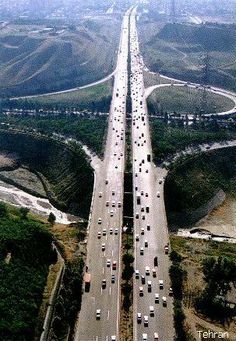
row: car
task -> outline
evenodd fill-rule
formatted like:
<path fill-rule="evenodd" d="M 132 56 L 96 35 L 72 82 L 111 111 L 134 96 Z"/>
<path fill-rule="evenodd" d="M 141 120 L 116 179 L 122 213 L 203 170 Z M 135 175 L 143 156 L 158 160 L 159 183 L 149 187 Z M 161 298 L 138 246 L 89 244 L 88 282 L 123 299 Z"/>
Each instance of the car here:
<path fill-rule="evenodd" d="M 112 207 L 115 207 L 115 201 L 112 201 Z"/>
<path fill-rule="evenodd" d="M 148 197 L 148 193 L 146 191 L 145 196 L 146 197 Z"/>
<path fill-rule="evenodd" d="M 115 283 L 115 276 L 116 275 L 112 274 L 111 279 L 111 283 Z"/>
<path fill-rule="evenodd" d="M 144 231 L 145 232 L 143 227 L 142 229 L 141 227 L 141 235 L 144 235 Z"/>
<path fill-rule="evenodd" d="M 114 335 L 112 336 L 111 337 L 111 341 L 116 341 L 116 336 Z"/>
<path fill-rule="evenodd" d="M 154 298 L 155 296 L 155 303 L 159 303 L 159 294 L 157 293 L 156 292 Z"/>
<path fill-rule="evenodd" d="M 106 186 L 108 183 L 108 179 L 106 179 L 105 182 Z"/>
<path fill-rule="evenodd" d="M 138 241 L 139 241 L 139 234 L 136 234 L 135 236 L 135 240 Z"/>
<path fill-rule="evenodd" d="M 103 279 L 102 282 L 102 289 L 105 289 L 106 287 L 106 279 Z"/>
<path fill-rule="evenodd" d="M 149 306 L 149 308 L 150 316 L 154 316 L 154 307 L 153 306 Z"/>
<path fill-rule="evenodd" d="M 97 309 L 96 312 L 96 319 L 99 320 L 100 320 L 101 316 L 101 309 Z"/>
<path fill-rule="evenodd" d="M 145 270 L 146 275 L 150 275 L 150 268 L 151 267 L 147 266 L 146 265 Z"/>
<path fill-rule="evenodd" d="M 115 235 L 119 234 L 118 233 L 118 228 L 115 228 Z"/>
<path fill-rule="evenodd" d="M 152 288 L 152 282 L 150 280 L 147 282 L 148 286 L 148 292 L 151 292 Z"/>
<path fill-rule="evenodd" d="M 142 336 L 142 341 L 147 341 L 148 339 L 148 337 L 146 333 L 143 333 Z"/>
<path fill-rule="evenodd" d="M 138 218 L 139 220 L 139 213 L 137 211 L 135 216 L 137 220 Z"/>
<path fill-rule="evenodd" d="M 142 205 L 141 210 L 141 212 L 144 212 L 144 207 Z"/>
<path fill-rule="evenodd" d="M 109 201 L 106 201 L 106 207 L 109 207 Z"/>
<path fill-rule="evenodd" d="M 145 220 L 145 215 L 142 215 L 142 220 Z"/>
<path fill-rule="evenodd" d="M 167 300 L 165 296 L 163 296 L 162 299 L 163 306 L 167 306 Z"/>
<path fill-rule="evenodd" d="M 106 263 L 107 267 L 110 267 L 111 265 L 111 260 L 109 259 L 108 258 Z"/>
<path fill-rule="evenodd" d="M 144 195 L 144 191 L 142 189 L 141 194 L 142 195 Z"/>
<path fill-rule="evenodd" d="M 100 218 L 98 218 L 98 224 L 101 224 L 102 223 L 102 219 Z"/>
<path fill-rule="evenodd" d="M 155 268 L 154 269 L 153 267 L 152 272 L 153 277 L 156 277 L 157 276 L 157 272 Z"/>
<path fill-rule="evenodd" d="M 109 230 L 110 234 L 113 234 L 113 228 L 110 228 Z"/>
<path fill-rule="evenodd" d="M 116 270 L 117 266 L 117 262 L 115 261 L 113 261 L 112 268 L 112 270 Z"/>
<path fill-rule="evenodd" d="M 102 196 L 102 192 L 99 192 L 99 198 L 103 197 Z"/>
<path fill-rule="evenodd" d="M 159 179 L 159 184 L 162 184 L 162 179 Z"/>
<path fill-rule="evenodd" d="M 150 225 L 147 225 L 147 231 L 150 231 Z"/>
<path fill-rule="evenodd" d="M 159 287 L 160 289 L 164 289 L 164 285 L 163 280 L 159 280 Z"/>
<path fill-rule="evenodd" d="M 141 285 L 139 288 L 139 295 L 142 296 L 143 296 L 144 291 L 143 293 L 143 287 Z"/>
<path fill-rule="evenodd" d="M 105 243 L 102 243 L 102 251 L 105 251 Z"/>
<path fill-rule="evenodd" d="M 164 247 L 164 251 L 166 255 L 167 254 L 169 253 L 169 246 L 167 243 Z"/>
<path fill-rule="evenodd" d="M 144 242 L 144 246 L 147 247 L 148 247 L 148 241 L 146 239 Z"/>
<path fill-rule="evenodd" d="M 115 190 L 112 190 L 112 194 L 114 197 L 115 193 Z"/>
<path fill-rule="evenodd" d="M 110 212 L 110 216 L 113 217 L 114 213 L 114 211 L 112 209 Z"/>
<path fill-rule="evenodd" d="M 146 315 L 144 315 L 144 326 L 147 327 L 148 325 L 148 316 Z"/>
<path fill-rule="evenodd" d="M 101 232 L 99 231 L 97 235 L 99 240 L 101 237 Z"/>
<path fill-rule="evenodd" d="M 142 317 L 141 313 L 137 313 L 137 323 L 141 323 L 142 321 Z"/>
<path fill-rule="evenodd" d="M 169 296 L 173 296 L 173 290 L 171 286 L 169 289 Z"/>
<path fill-rule="evenodd" d="M 139 270 L 135 270 L 135 278 L 138 279 L 140 274 Z"/>
<path fill-rule="evenodd" d="M 140 247 L 140 255 L 144 255 L 144 248 L 142 247 Z"/>
<path fill-rule="evenodd" d="M 120 208 L 122 204 L 120 203 L 122 202 L 118 202 L 118 208 Z"/>
<path fill-rule="evenodd" d="M 105 227 L 103 230 L 103 234 L 102 232 L 103 236 L 105 236 L 107 231 L 106 231 Z"/>
<path fill-rule="evenodd" d="M 141 278 L 141 283 L 144 284 L 145 284 L 145 276 L 142 275 Z"/>
<path fill-rule="evenodd" d="M 154 258 L 154 266 L 158 266 L 158 257 L 156 255 Z"/>
<path fill-rule="evenodd" d="M 160 192 L 158 190 L 157 195 L 157 197 L 160 198 Z"/>
<path fill-rule="evenodd" d="M 158 334 L 157 332 L 154 332 L 154 340 L 158 340 L 159 339 Z"/>

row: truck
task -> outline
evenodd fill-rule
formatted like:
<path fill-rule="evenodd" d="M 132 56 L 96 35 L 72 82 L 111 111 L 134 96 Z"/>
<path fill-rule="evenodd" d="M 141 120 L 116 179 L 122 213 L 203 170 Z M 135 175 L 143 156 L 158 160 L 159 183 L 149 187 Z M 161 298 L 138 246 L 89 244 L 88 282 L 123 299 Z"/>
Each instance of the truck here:
<path fill-rule="evenodd" d="M 87 272 L 84 274 L 85 291 L 85 292 L 89 292 L 90 288 L 91 280 L 91 274 Z"/>
<path fill-rule="evenodd" d="M 141 203 L 141 196 L 140 192 L 137 192 L 137 205 L 140 205 Z"/>

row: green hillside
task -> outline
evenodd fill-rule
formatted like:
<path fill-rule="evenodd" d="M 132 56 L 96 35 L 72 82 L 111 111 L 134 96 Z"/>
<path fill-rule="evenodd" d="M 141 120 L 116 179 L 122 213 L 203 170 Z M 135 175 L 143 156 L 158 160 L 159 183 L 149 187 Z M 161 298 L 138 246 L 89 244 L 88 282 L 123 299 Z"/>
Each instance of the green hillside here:
<path fill-rule="evenodd" d="M 93 172 L 86 158 L 85 154 L 81 148 L 77 146 L 71 147 L 62 143 L 56 142 L 49 138 L 16 132 L 0 130 L 0 140 L 1 150 L 17 153 L 20 158 L 19 165 L 25 165 L 34 171 L 38 172 L 44 184 L 48 197 L 53 204 L 61 209 L 87 218 L 89 212 L 93 185 Z"/>

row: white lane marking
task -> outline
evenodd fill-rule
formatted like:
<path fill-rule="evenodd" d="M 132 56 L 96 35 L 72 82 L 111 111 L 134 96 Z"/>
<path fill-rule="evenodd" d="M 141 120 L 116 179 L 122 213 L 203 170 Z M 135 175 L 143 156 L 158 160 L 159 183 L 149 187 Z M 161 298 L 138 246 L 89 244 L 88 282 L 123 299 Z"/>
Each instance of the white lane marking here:
<path fill-rule="evenodd" d="M 101 292 L 101 296 L 103 292 L 102 286 L 100 290 Z"/>
<path fill-rule="evenodd" d="M 105 272 L 105 268 L 103 266 L 103 270 L 102 271 L 104 275 Z"/>
<path fill-rule="evenodd" d="M 96 341 L 100 340 L 99 339 L 97 335 L 96 337 Z"/>
<path fill-rule="evenodd" d="M 110 286 L 109 291 L 109 295 L 111 295 L 111 290 L 112 290 Z"/>
<path fill-rule="evenodd" d="M 113 256 L 113 249 L 112 251 L 112 258 Z"/>
<path fill-rule="evenodd" d="M 107 320 L 109 320 L 110 313 L 108 309 L 107 316 Z"/>

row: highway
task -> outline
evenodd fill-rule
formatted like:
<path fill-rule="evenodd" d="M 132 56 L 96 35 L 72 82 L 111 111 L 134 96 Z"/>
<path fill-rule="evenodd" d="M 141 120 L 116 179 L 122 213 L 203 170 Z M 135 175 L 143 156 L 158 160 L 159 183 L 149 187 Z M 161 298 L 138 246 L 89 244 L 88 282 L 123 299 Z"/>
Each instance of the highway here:
<path fill-rule="evenodd" d="M 165 341 L 174 341 L 173 308 L 172 297 L 169 296 L 170 283 L 168 271 L 169 271 L 169 257 L 164 251 L 165 244 L 168 244 L 168 231 L 164 204 L 163 183 L 164 170 L 156 168 L 151 161 L 152 157 L 152 152 L 147 111 L 146 100 L 144 96 L 145 91 L 144 87 L 142 58 L 140 55 L 138 37 L 136 25 L 136 8 L 131 12 L 130 23 L 130 42 L 131 64 L 131 87 L 132 109 L 132 128 L 133 170 L 134 215 L 134 243 L 135 271 L 138 273 L 134 275 L 133 328 L 133 339 L 138 341 L 155 339 L 154 332 L 158 336 L 158 340 Z M 154 258 L 157 257 L 158 266 L 154 266 Z M 150 312 L 150 306 L 154 308 L 154 313 Z M 166 297 L 166 306 L 163 302 L 163 297 Z M 163 289 L 160 284 L 159 281 L 163 281 Z M 145 326 L 144 319 L 149 319 Z M 137 314 L 141 314 L 138 321 Z M 150 281 L 149 286 L 148 290 L 148 281 Z"/>
<path fill-rule="evenodd" d="M 127 65 L 128 55 L 128 30 L 130 9 L 124 16 L 122 23 L 116 70 L 114 80 L 113 95 L 110 110 L 107 140 L 106 144 L 104 160 L 101 167 L 96 172 L 96 182 L 88 236 L 87 255 L 87 263 L 88 271 L 91 275 L 91 284 L 89 292 L 84 292 L 82 298 L 82 305 L 77 324 L 75 336 L 75 340 L 80 341 L 103 341 L 118 340 L 119 330 L 120 298 L 120 265 L 121 238 L 123 215 L 123 190 L 125 159 L 125 139 L 126 117 L 126 102 L 128 79 Z M 96 316 L 98 310 L 100 310 L 100 316 Z M 105 279 L 103 287 L 101 282 Z M 111 276 L 114 275 L 113 281 Z"/>

